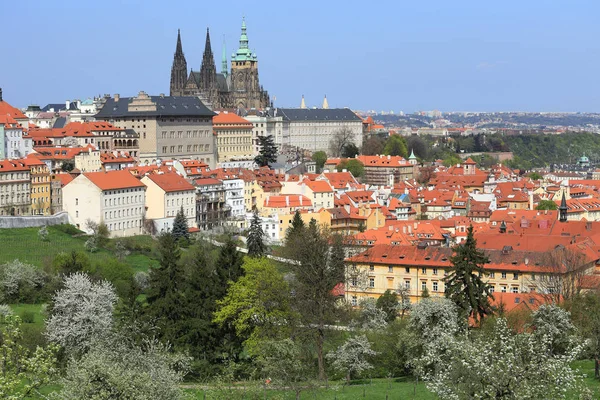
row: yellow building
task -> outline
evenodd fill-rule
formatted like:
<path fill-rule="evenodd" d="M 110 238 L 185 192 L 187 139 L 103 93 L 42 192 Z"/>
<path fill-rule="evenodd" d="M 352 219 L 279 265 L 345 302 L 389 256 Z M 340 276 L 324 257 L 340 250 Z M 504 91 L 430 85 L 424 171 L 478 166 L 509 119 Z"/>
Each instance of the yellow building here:
<path fill-rule="evenodd" d="M 33 154 L 32 154 L 23 160 L 30 169 L 30 175 L 31 183 L 30 188 L 31 192 L 30 194 L 32 215 L 51 215 L 51 174 L 47 165 Z"/>
<path fill-rule="evenodd" d="M 233 113 L 223 111 L 213 117 L 213 129 L 216 137 L 218 157 L 218 163 L 235 160 L 248 160 L 253 159 L 253 147 L 252 138 L 253 124 Z"/>
<path fill-rule="evenodd" d="M 314 211 L 305 211 L 301 210 L 300 215 L 305 225 L 308 225 L 313 218 L 319 226 L 330 227 L 331 221 L 331 214 L 325 209 Z M 279 214 L 278 217 L 280 225 L 280 238 L 284 237 L 294 218 L 295 212 L 291 213 Z"/>

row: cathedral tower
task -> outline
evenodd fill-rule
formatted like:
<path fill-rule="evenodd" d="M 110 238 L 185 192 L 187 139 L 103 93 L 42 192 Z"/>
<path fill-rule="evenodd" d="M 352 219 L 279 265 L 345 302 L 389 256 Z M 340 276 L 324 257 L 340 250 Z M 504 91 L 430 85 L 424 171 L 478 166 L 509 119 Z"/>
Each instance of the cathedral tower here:
<path fill-rule="evenodd" d="M 174 57 L 171 71 L 170 90 L 170 96 L 179 96 L 183 95 L 183 91 L 185 87 L 187 80 L 187 63 L 182 49 L 181 38 L 179 28 L 178 33 L 177 39 L 176 50 Z"/>
<path fill-rule="evenodd" d="M 200 90 L 202 94 L 210 104 L 210 107 L 214 108 L 218 108 L 220 107 L 218 95 L 217 78 L 217 74 L 210 39 L 209 29 L 207 28 L 205 47 L 200 72 Z"/>

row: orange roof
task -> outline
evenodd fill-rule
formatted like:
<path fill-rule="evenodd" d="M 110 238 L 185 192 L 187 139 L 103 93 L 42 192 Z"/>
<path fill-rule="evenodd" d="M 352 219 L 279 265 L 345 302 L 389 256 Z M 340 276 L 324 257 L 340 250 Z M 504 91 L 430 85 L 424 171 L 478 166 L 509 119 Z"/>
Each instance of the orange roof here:
<path fill-rule="evenodd" d="M 0 173 L 18 171 L 28 171 L 30 168 L 24 159 L 5 159 L 0 161 Z"/>
<path fill-rule="evenodd" d="M 91 149 L 93 151 L 97 151 L 95 147 L 91 145 L 84 147 L 41 147 L 34 149 L 38 153 L 38 157 L 43 160 L 46 159 L 63 159 L 67 160 L 74 159 L 75 156 L 81 153 L 86 152 Z"/>
<path fill-rule="evenodd" d="M 129 153 L 120 154 L 120 153 L 115 156 L 113 153 L 104 153 L 100 155 L 100 159 L 103 164 L 108 163 L 117 163 L 128 162 L 132 163 L 135 162 L 134 158 L 129 155 Z"/>
<path fill-rule="evenodd" d="M 360 155 L 355 158 L 358 160 L 366 167 L 385 167 L 406 166 L 410 166 L 411 164 L 401 156 L 384 156 L 386 155 L 372 156 Z"/>
<path fill-rule="evenodd" d="M 9 128 L 16 129 L 14 128 L 23 129 L 20 125 L 12 116 L 8 115 L 4 115 L 0 114 L 0 125 L 4 125 L 6 129 L 7 128 L 11 129 Z"/>
<path fill-rule="evenodd" d="M 103 191 L 142 187 L 142 188 L 146 186 L 142 183 L 127 170 L 118 170 L 116 171 L 83 173 L 83 175 Z"/>
<path fill-rule="evenodd" d="M 8 103 L 5 101 L 0 101 L 0 115 L 8 115 L 15 119 L 27 119 L 27 117 L 18 109 L 12 106 Z"/>
<path fill-rule="evenodd" d="M 54 177 L 54 179 L 61 181 L 63 187 L 69 183 L 74 179 L 72 175 L 67 173 L 59 173 L 61 174 L 56 174 L 52 177 Z"/>
<path fill-rule="evenodd" d="M 222 181 L 217 179 L 209 178 L 200 178 L 202 179 L 197 179 L 195 182 L 196 186 L 213 185 L 218 184 L 222 184 Z"/>
<path fill-rule="evenodd" d="M 474 161 L 469 157 L 468 159 L 463 162 L 463 164 L 468 165 L 476 165 L 476 162 Z"/>
<path fill-rule="evenodd" d="M 219 113 L 213 117 L 213 127 L 216 129 L 232 128 L 219 125 L 237 125 L 238 128 L 253 128 L 253 124 L 249 121 L 233 113 L 228 112 L 224 111 Z"/>
<path fill-rule="evenodd" d="M 319 192 L 317 193 L 326 192 L 334 192 L 334 191 L 331 186 L 327 182 L 323 181 L 314 181 L 306 180 L 305 179 L 304 184 L 314 192 Z"/>
<path fill-rule="evenodd" d="M 192 185 L 180 175 L 174 172 L 158 174 L 151 174 L 147 175 L 148 180 L 149 179 L 166 192 L 195 191 L 195 187 Z"/>
<path fill-rule="evenodd" d="M 305 196 L 301 195 L 278 195 L 276 196 L 269 196 L 265 199 L 264 203 L 264 207 L 275 208 L 298 207 L 312 207 L 312 201 Z"/>

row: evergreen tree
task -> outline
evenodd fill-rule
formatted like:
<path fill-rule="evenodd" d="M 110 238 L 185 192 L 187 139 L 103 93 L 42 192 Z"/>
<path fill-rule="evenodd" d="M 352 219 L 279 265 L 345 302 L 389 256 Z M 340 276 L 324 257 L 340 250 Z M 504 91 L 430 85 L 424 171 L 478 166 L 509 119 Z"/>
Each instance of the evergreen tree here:
<path fill-rule="evenodd" d="M 264 235 L 264 232 L 262 228 L 261 220 L 256 210 L 253 215 L 249 232 L 247 239 L 248 255 L 256 258 L 264 256 L 266 252 L 266 246 L 263 239 Z"/>
<path fill-rule="evenodd" d="M 266 136 L 260 136 L 258 137 L 260 149 L 259 151 L 259 155 L 255 157 L 255 161 L 259 167 L 269 166 L 269 164 L 276 162 L 277 158 L 277 147 L 274 143 L 274 139 L 272 135 Z"/>
<path fill-rule="evenodd" d="M 301 217 L 300 212 L 297 210 L 294 215 L 292 222 L 286 233 L 286 243 L 291 240 L 295 237 L 304 229 L 305 229 L 305 224 Z"/>
<path fill-rule="evenodd" d="M 178 336 L 179 322 L 182 318 L 185 278 L 184 271 L 179 262 L 181 254 L 180 249 L 173 235 L 167 232 L 162 234 L 159 238 L 158 244 L 159 260 L 160 266 L 150 270 L 149 285 L 147 292 L 147 299 L 148 305 L 146 312 L 148 316 L 156 321 L 156 325 L 160 330 L 160 337 L 173 343 Z"/>
<path fill-rule="evenodd" d="M 229 236 L 228 237 L 224 244 L 220 249 L 218 258 L 216 264 L 216 271 L 219 276 L 221 281 L 223 284 L 222 290 L 225 295 L 225 286 L 228 281 L 237 281 L 239 277 L 243 275 L 243 271 L 242 267 L 243 261 L 243 256 L 237 249 L 237 247 L 233 237 Z"/>
<path fill-rule="evenodd" d="M 189 239 L 189 232 L 187 220 L 184 213 L 183 207 L 182 205 L 180 209 L 177 213 L 173 223 L 173 227 L 172 234 L 175 240 L 185 239 L 187 242 Z"/>
<path fill-rule="evenodd" d="M 493 311 L 488 298 L 493 297 L 489 291 L 489 287 L 482 279 L 485 274 L 484 265 L 490 261 L 483 251 L 477 249 L 476 245 L 476 241 L 473 236 L 473 226 L 468 227 L 468 236 L 464 243 L 453 248 L 454 254 L 450 260 L 453 266 L 452 271 L 446 279 L 445 286 L 445 296 L 453 301 L 458 307 L 460 311 L 465 318 L 472 316 L 476 321 L 481 319 L 486 315 L 490 315 Z"/>

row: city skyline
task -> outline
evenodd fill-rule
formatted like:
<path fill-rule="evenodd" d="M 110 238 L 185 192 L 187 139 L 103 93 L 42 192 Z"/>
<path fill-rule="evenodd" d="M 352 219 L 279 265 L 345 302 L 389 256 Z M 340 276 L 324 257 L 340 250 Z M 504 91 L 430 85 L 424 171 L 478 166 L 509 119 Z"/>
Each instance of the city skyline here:
<path fill-rule="evenodd" d="M 279 107 L 298 107 L 303 94 L 309 107 L 320 107 L 326 94 L 331 107 L 346 107 L 363 110 L 394 111 L 440 110 L 600 112 L 600 82 L 595 71 L 600 60 L 599 31 L 593 20 L 600 6 L 592 2 L 581 2 L 568 8 L 536 1 L 523 4 L 513 1 L 503 3 L 501 8 L 470 1 L 455 5 L 433 0 L 426 5 L 380 2 L 378 6 L 323 4 L 312 2 L 282 5 L 268 2 L 262 7 L 249 7 L 247 3 L 235 2 L 225 11 L 216 4 L 198 4 L 187 1 L 167 9 L 160 2 L 84 4 L 67 1 L 59 4 L 39 4 L 35 8 L 13 3 L 3 26 L 13 39 L 0 44 L 1 53 L 11 55 L 0 67 L 4 99 L 16 106 L 38 105 L 104 94 L 136 95 L 141 89 L 151 94 L 169 93 L 169 74 L 179 28 L 188 64 L 196 71 L 200 69 L 206 28 L 210 28 L 216 62 L 219 67 L 224 37 L 228 59 L 237 48 L 242 17 L 246 18 L 250 48 L 258 56 L 261 82 Z M 19 16 L 28 16 L 25 25 Z"/>

